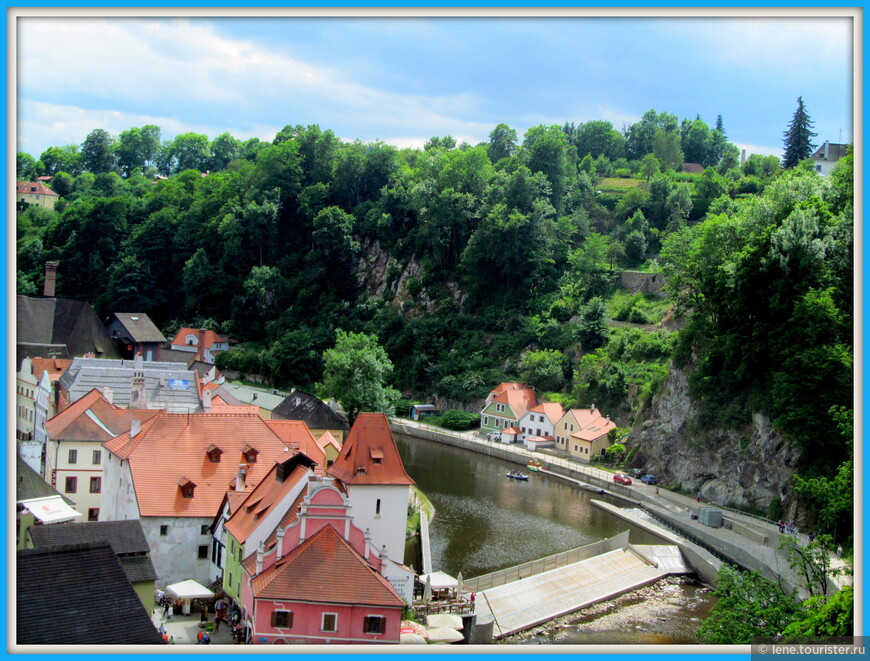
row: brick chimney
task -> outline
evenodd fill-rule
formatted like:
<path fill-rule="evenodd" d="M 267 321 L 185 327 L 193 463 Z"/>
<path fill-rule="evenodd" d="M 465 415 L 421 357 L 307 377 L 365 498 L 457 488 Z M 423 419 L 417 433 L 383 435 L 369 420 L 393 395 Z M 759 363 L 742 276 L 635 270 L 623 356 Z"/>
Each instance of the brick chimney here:
<path fill-rule="evenodd" d="M 56 274 L 59 263 L 56 261 L 50 261 L 45 264 L 44 296 L 47 297 L 55 297 L 56 285 Z"/>
<path fill-rule="evenodd" d="M 245 491 L 245 481 L 247 466 L 246 464 L 240 464 L 238 470 L 236 481 L 235 491 Z"/>

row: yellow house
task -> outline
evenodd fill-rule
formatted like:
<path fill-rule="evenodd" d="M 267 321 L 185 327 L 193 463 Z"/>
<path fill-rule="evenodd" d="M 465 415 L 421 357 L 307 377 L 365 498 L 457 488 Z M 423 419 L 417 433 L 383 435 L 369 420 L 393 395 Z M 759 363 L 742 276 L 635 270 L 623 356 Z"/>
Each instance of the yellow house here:
<path fill-rule="evenodd" d="M 25 202 L 29 204 L 33 204 L 45 209 L 53 210 L 58 199 L 59 195 L 45 186 L 44 184 L 31 182 L 17 182 L 16 187 L 16 202 Z"/>
<path fill-rule="evenodd" d="M 555 448 L 567 451 L 570 455 L 587 462 L 591 461 L 592 457 L 602 455 L 610 444 L 608 438 L 608 432 L 617 426 L 608 417 L 604 417 L 599 410 L 594 407 L 590 409 L 570 409 L 555 426 Z"/>

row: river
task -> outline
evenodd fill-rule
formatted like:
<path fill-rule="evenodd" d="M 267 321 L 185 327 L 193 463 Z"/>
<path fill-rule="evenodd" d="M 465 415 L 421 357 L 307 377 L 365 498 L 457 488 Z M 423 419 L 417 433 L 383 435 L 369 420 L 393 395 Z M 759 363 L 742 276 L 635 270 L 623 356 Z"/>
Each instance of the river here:
<path fill-rule="evenodd" d="M 636 544 L 663 544 L 658 538 L 589 504 L 592 498 L 622 504 L 608 496 L 590 493 L 552 476 L 532 473 L 527 483 L 506 478 L 505 473 L 516 466 L 503 460 L 422 439 L 394 434 L 406 471 L 435 506 L 435 516 L 430 525 L 430 541 L 433 569 L 470 578 L 570 549 L 630 530 L 630 542 Z M 619 600 L 620 611 L 625 614 L 611 630 L 606 618 L 615 615 L 609 610 L 598 612 L 587 609 L 555 625 L 512 642 L 590 644 L 600 644 L 603 637 L 617 643 L 693 643 L 696 623 L 707 614 L 714 600 L 707 591 L 688 581 L 657 584 L 642 594 L 634 593 Z M 419 569 L 418 544 L 411 540 L 406 550 L 406 562 Z"/>

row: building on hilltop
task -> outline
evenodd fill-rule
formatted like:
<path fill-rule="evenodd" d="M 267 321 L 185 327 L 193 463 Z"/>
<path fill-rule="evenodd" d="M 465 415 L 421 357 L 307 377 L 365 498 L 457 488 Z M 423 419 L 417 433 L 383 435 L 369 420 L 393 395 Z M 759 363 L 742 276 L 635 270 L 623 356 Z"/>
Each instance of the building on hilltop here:
<path fill-rule="evenodd" d="M 812 155 L 814 170 L 823 176 L 830 175 L 838 161 L 846 155 L 849 145 L 845 144 L 832 143 L 825 141 Z"/>
<path fill-rule="evenodd" d="M 19 182 L 16 183 L 16 203 L 24 203 L 40 207 L 44 209 L 53 210 L 57 201 L 60 196 L 41 182 Z"/>

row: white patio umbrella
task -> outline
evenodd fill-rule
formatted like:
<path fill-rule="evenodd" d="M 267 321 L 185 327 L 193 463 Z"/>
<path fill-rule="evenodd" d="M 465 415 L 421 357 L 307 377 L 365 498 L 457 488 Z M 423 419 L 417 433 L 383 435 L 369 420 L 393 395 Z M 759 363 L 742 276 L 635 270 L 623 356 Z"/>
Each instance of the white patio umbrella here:
<path fill-rule="evenodd" d="M 401 633 L 400 636 L 400 644 L 409 645 L 417 645 L 421 644 L 424 645 L 428 644 L 426 639 L 424 637 L 417 634 L 409 633 Z"/>
<path fill-rule="evenodd" d="M 457 576 L 456 598 L 460 598 L 463 592 L 463 577 L 460 571 Z"/>
<path fill-rule="evenodd" d="M 423 594 L 423 602 L 428 604 L 432 599 L 432 586 L 431 577 L 427 576 Z"/>
<path fill-rule="evenodd" d="M 443 627 L 428 629 L 428 636 L 430 643 L 454 643 L 463 640 L 464 638 L 462 634 L 454 629 Z"/>
<path fill-rule="evenodd" d="M 463 619 L 457 615 L 448 613 L 440 613 L 438 614 L 428 615 L 426 619 L 427 625 L 430 629 L 444 628 L 448 628 L 456 630 L 463 630 Z"/>

